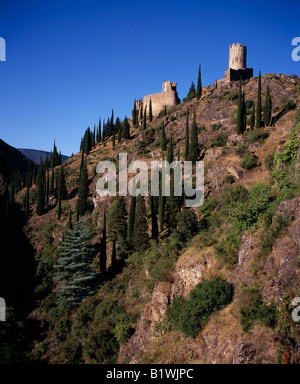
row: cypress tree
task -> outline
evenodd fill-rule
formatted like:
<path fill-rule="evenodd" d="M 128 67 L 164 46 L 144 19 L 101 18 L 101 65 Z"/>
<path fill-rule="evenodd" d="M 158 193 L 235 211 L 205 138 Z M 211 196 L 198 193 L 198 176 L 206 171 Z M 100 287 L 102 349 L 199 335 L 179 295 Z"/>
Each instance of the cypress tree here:
<path fill-rule="evenodd" d="M 121 125 L 119 117 L 117 117 L 115 125 L 115 131 L 116 129 L 118 143 L 122 142 L 121 141 L 122 130 L 120 129 L 122 128 Z"/>
<path fill-rule="evenodd" d="M 45 177 L 43 165 L 43 162 L 41 161 L 37 177 L 37 205 L 36 212 L 39 216 L 44 214 L 45 213 L 45 209 L 44 205 L 45 199 L 44 191 L 45 187 Z"/>
<path fill-rule="evenodd" d="M 95 123 L 94 126 L 92 138 L 92 147 L 95 147 L 96 143 L 96 132 Z"/>
<path fill-rule="evenodd" d="M 88 205 L 88 199 L 87 201 L 88 193 L 88 176 L 87 172 L 86 161 L 83 154 L 83 156 L 82 163 L 80 167 L 79 185 L 78 192 L 78 198 L 77 203 L 78 211 L 78 215 L 82 215 L 86 212 Z"/>
<path fill-rule="evenodd" d="M 189 157 L 189 123 L 188 118 L 189 120 L 188 114 L 189 116 L 188 109 L 187 107 L 186 120 L 186 124 L 185 141 L 185 145 L 184 156 L 184 160 L 187 161 Z"/>
<path fill-rule="evenodd" d="M 68 229 L 72 230 L 73 228 L 72 222 L 71 209 L 69 212 L 67 225 L 67 229 Z"/>
<path fill-rule="evenodd" d="M 253 130 L 255 126 L 255 103 L 253 103 L 252 111 L 251 115 L 250 126 L 250 130 Z"/>
<path fill-rule="evenodd" d="M 257 96 L 256 113 L 256 128 L 260 129 L 261 127 L 261 73 L 259 70 L 258 88 Z"/>
<path fill-rule="evenodd" d="M 114 130 L 114 111 L 112 108 L 112 111 L 110 123 L 111 132 L 115 131 Z"/>
<path fill-rule="evenodd" d="M 268 84 L 267 88 L 265 100 L 264 109 L 263 120 L 264 118 L 264 126 L 269 126 L 270 122 L 271 122 L 272 106 L 272 102 L 271 98 L 269 85 Z"/>
<path fill-rule="evenodd" d="M 136 250 L 142 250 L 146 248 L 148 244 L 149 240 L 148 232 L 148 228 L 146 216 L 146 210 L 144 197 L 140 195 L 138 195 L 136 201 L 136 210 L 134 228 L 133 243 L 135 251 Z"/>
<path fill-rule="evenodd" d="M 135 217 L 136 205 L 136 196 L 131 196 L 131 200 L 130 205 L 128 218 L 127 235 L 127 240 L 130 246 L 132 245 L 133 236 L 134 228 Z"/>
<path fill-rule="evenodd" d="M 115 241 L 121 244 L 125 241 L 127 233 L 127 222 L 126 220 L 127 214 L 124 197 L 118 196 L 116 200 L 111 204 L 108 215 L 108 222 L 109 238 L 111 241 Z"/>
<path fill-rule="evenodd" d="M 143 130 L 147 130 L 146 129 L 147 124 L 146 126 L 147 115 L 147 108 L 146 110 L 147 106 L 145 106 L 144 114 L 143 125 Z"/>
<path fill-rule="evenodd" d="M 155 197 L 151 195 L 150 198 L 151 215 L 152 231 L 152 239 L 157 239 L 158 237 L 158 223 L 157 218 L 158 210 L 157 197 Z"/>
<path fill-rule="evenodd" d="M 196 161 L 199 155 L 198 133 L 198 131 L 196 121 L 196 115 L 194 111 L 193 121 L 191 131 L 191 139 L 189 151 L 189 160 L 193 161 L 194 162 Z"/>
<path fill-rule="evenodd" d="M 197 90 L 196 94 L 198 101 L 201 97 L 202 93 L 202 88 L 201 71 L 201 66 L 199 65 L 198 77 L 197 84 Z"/>
<path fill-rule="evenodd" d="M 133 126 L 136 126 L 137 124 L 137 112 L 136 103 L 136 99 L 134 99 L 134 105 L 132 113 L 132 120 Z"/>
<path fill-rule="evenodd" d="M 165 105 L 164 110 L 164 115 L 167 116 L 167 107 Z"/>
<path fill-rule="evenodd" d="M 101 273 L 105 273 L 106 271 L 107 258 L 106 253 L 106 247 L 107 249 L 106 240 L 106 210 L 104 209 L 103 221 L 102 234 L 100 249 L 100 271 Z"/>
<path fill-rule="evenodd" d="M 98 142 L 100 143 L 102 138 L 101 135 L 102 137 L 101 130 L 101 118 L 99 118 L 99 124 L 98 128 L 99 134 Z"/>
<path fill-rule="evenodd" d="M 167 160 L 170 165 L 173 162 L 174 158 L 174 153 L 173 144 L 172 137 L 170 137 L 168 148 Z"/>
<path fill-rule="evenodd" d="M 152 111 L 152 102 L 150 97 L 149 110 L 149 122 L 152 122 L 153 118 Z"/>
<path fill-rule="evenodd" d="M 143 119 L 143 109 L 141 105 L 140 110 L 140 116 L 139 119 L 141 123 Z"/>
<path fill-rule="evenodd" d="M 162 126 L 161 139 L 160 146 L 161 144 L 161 150 L 164 151 L 166 150 L 167 142 L 165 131 L 164 122 L 162 122 Z"/>
<path fill-rule="evenodd" d="M 112 141 L 113 149 L 115 146 L 115 132 L 113 132 L 113 136 Z"/>
<path fill-rule="evenodd" d="M 65 299 L 73 305 L 77 305 L 88 296 L 93 295 L 97 289 L 97 273 L 93 270 L 91 265 L 95 255 L 95 250 L 90 241 L 91 239 L 89 231 L 85 228 L 80 220 L 76 225 L 74 230 L 67 230 L 64 240 L 61 247 L 61 254 L 55 267 L 57 271 L 54 276 L 56 280 L 62 283 L 55 291 L 58 301 Z"/>
<path fill-rule="evenodd" d="M 160 177 L 159 194 L 159 202 L 158 213 L 160 228 L 160 232 L 164 231 L 163 230 L 165 215 L 165 196 L 163 196 L 163 191 L 164 187 L 163 186 L 165 182 L 165 180 L 163 180 L 162 173 L 160 173 Z"/>

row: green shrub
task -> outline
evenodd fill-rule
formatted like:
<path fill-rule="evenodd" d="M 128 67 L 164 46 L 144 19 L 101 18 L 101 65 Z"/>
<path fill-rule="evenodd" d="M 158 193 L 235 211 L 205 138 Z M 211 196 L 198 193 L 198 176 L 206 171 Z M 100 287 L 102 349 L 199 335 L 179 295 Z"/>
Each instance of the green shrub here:
<path fill-rule="evenodd" d="M 260 299 L 262 298 L 257 298 L 252 301 L 250 305 L 249 305 L 240 309 L 241 320 L 241 324 L 244 332 L 248 332 L 254 324 L 257 321 L 265 326 L 271 327 L 275 327 L 275 309 L 269 306 Z"/>
<path fill-rule="evenodd" d="M 205 322 L 207 322 L 213 313 L 223 308 L 232 301 L 234 290 L 233 285 L 229 283 L 220 277 L 215 277 L 210 280 L 204 280 L 193 289 L 190 293 L 189 299 L 180 315 L 179 322 L 179 327 L 186 337 L 196 337 L 203 326 Z"/>
<path fill-rule="evenodd" d="M 222 133 L 216 135 L 212 138 L 211 143 L 212 147 L 224 147 L 226 144 L 228 138 L 228 134 Z"/>
<path fill-rule="evenodd" d="M 274 153 L 270 153 L 272 154 L 268 154 L 265 158 L 265 161 L 264 162 L 267 169 L 270 170 L 273 168 L 274 160 Z"/>
<path fill-rule="evenodd" d="M 248 153 L 249 154 L 244 155 L 241 161 L 240 162 L 240 166 L 245 169 L 250 170 L 255 166 L 257 161 L 256 157 L 252 154 Z"/>
<path fill-rule="evenodd" d="M 220 123 L 213 123 L 211 126 L 212 130 L 215 131 L 221 128 L 222 126 L 222 124 Z"/>
<path fill-rule="evenodd" d="M 233 176 L 232 175 L 229 175 L 225 176 L 225 180 L 224 178 L 225 183 L 230 184 L 234 183 L 235 180 Z"/>
<path fill-rule="evenodd" d="M 247 143 L 250 144 L 257 142 L 261 142 L 270 136 L 269 135 L 269 134 L 260 130 L 253 130 L 249 132 L 248 132 L 246 136 Z"/>
<path fill-rule="evenodd" d="M 238 146 L 235 150 L 235 154 L 240 156 L 241 155 L 245 154 L 246 152 L 247 154 L 247 148 L 249 148 L 245 145 L 242 145 Z"/>

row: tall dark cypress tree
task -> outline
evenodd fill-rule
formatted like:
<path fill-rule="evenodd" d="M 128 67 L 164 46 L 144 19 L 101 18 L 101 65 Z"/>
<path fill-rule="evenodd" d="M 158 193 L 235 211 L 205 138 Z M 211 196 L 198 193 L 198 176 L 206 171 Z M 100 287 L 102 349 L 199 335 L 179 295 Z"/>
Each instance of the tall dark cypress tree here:
<path fill-rule="evenodd" d="M 152 102 L 150 97 L 149 108 L 149 122 L 152 122 L 153 118 L 152 111 Z"/>
<path fill-rule="evenodd" d="M 113 136 L 112 141 L 113 149 L 115 146 L 115 132 L 113 132 Z"/>
<path fill-rule="evenodd" d="M 163 194 L 163 189 L 164 189 L 163 185 L 165 181 L 164 182 L 162 175 L 162 171 L 160 174 L 159 197 L 159 202 L 158 213 L 160 228 L 160 232 L 164 231 L 163 230 L 165 218 L 165 197 Z"/>
<path fill-rule="evenodd" d="M 137 124 L 137 112 L 136 103 L 136 99 L 134 99 L 134 105 L 132 113 L 132 122 L 133 126 L 136 126 Z"/>
<path fill-rule="evenodd" d="M 148 228 L 146 216 L 146 210 L 144 197 L 139 194 L 137 197 L 136 202 L 136 210 L 134 228 L 134 232 L 133 241 L 134 249 L 140 251 L 146 248 L 149 242 Z"/>
<path fill-rule="evenodd" d="M 160 143 L 162 152 L 166 150 L 167 142 L 165 131 L 164 122 L 162 122 L 161 138 L 161 142 Z"/>
<path fill-rule="evenodd" d="M 170 165 L 173 162 L 174 158 L 174 151 L 172 137 L 170 137 L 169 142 L 168 149 L 167 160 Z"/>
<path fill-rule="evenodd" d="M 130 205 L 128 219 L 127 236 L 127 240 L 130 247 L 132 246 L 133 239 L 134 225 L 135 220 L 136 202 L 136 196 L 131 196 L 131 200 Z"/>
<path fill-rule="evenodd" d="M 45 174 L 44 169 L 43 162 L 41 161 L 37 177 L 37 203 L 36 212 L 39 216 L 44 214 L 45 212 L 45 208 L 44 204 L 45 200 Z"/>
<path fill-rule="evenodd" d="M 262 112 L 261 101 L 261 73 L 259 70 L 258 87 L 257 97 L 256 112 L 256 128 L 260 129 L 261 127 L 261 116 Z"/>
<path fill-rule="evenodd" d="M 157 239 L 158 237 L 158 223 L 157 219 L 158 209 L 158 201 L 156 196 L 152 196 L 151 194 L 150 199 L 151 214 L 152 234 L 152 239 Z"/>
<path fill-rule="evenodd" d="M 143 130 L 145 130 L 147 125 L 146 126 L 147 116 L 147 108 L 146 110 L 147 106 L 145 106 L 144 114 L 143 119 Z"/>
<path fill-rule="evenodd" d="M 103 221 L 102 228 L 102 234 L 100 250 L 100 271 L 101 273 L 105 273 L 106 272 L 107 256 L 107 249 L 106 230 L 106 210 L 104 209 Z"/>
<path fill-rule="evenodd" d="M 272 106 L 272 102 L 271 98 L 269 85 L 268 84 L 267 88 L 265 100 L 264 109 L 263 120 L 264 118 L 264 126 L 269 126 L 270 122 L 271 122 Z"/>
<path fill-rule="evenodd" d="M 191 129 L 191 139 L 189 151 L 189 160 L 193 161 L 194 162 L 198 159 L 199 153 L 198 135 L 198 131 L 196 121 L 196 115 L 194 111 L 193 121 Z"/>
<path fill-rule="evenodd" d="M 116 120 L 115 126 L 115 130 L 117 134 L 117 139 L 119 144 L 121 141 L 121 137 L 122 139 L 121 134 L 122 136 L 121 123 L 119 117 L 117 117 Z"/>
<path fill-rule="evenodd" d="M 86 211 L 88 206 L 88 199 L 87 201 L 88 193 L 88 176 L 87 172 L 86 161 L 84 155 L 83 156 L 80 168 L 79 184 L 78 193 L 78 198 L 77 202 L 78 212 L 79 215 L 83 215 Z"/>
<path fill-rule="evenodd" d="M 99 129 L 99 135 L 98 142 L 100 143 L 102 138 L 101 125 L 101 116 L 99 119 L 98 131 Z"/>
<path fill-rule="evenodd" d="M 236 126 L 236 130 L 237 134 L 242 134 L 243 132 L 244 117 L 243 116 L 243 102 L 242 91 L 241 80 L 240 78 L 239 84 L 238 103 L 237 115 Z"/>
<path fill-rule="evenodd" d="M 130 126 L 126 115 L 122 124 L 122 135 L 125 140 L 131 139 L 130 138 Z"/>
<path fill-rule="evenodd" d="M 71 213 L 71 209 L 69 212 L 67 225 L 67 229 L 73 230 L 71 229 L 73 229 L 72 218 Z"/>
<path fill-rule="evenodd" d="M 141 123 L 143 120 L 143 109 L 141 105 L 140 107 L 140 114 L 139 119 Z"/>
<path fill-rule="evenodd" d="M 253 130 L 255 126 L 255 103 L 253 103 L 252 111 L 251 115 L 250 124 L 250 130 Z"/>
<path fill-rule="evenodd" d="M 92 138 L 92 147 L 95 147 L 96 143 L 96 128 L 94 123 L 94 126 Z"/>
<path fill-rule="evenodd" d="M 189 158 L 189 114 L 188 109 L 187 107 L 186 120 L 186 124 L 185 141 L 184 159 L 186 162 Z"/>
<path fill-rule="evenodd" d="M 196 94 L 198 101 L 201 97 L 202 93 L 202 88 L 201 71 L 201 66 L 199 65 L 198 77 L 197 84 L 197 90 Z"/>

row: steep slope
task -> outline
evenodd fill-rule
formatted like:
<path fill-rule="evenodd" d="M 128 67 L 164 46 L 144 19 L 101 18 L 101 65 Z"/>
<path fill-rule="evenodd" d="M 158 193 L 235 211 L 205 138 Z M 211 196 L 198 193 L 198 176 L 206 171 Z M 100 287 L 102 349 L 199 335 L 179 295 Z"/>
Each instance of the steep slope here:
<path fill-rule="evenodd" d="M 273 105 L 272 126 L 236 135 L 235 118 L 238 82 L 218 87 L 212 86 L 205 88 L 201 100 L 194 99 L 176 106 L 148 124 L 146 129 L 130 127 L 131 140 L 123 140 L 113 148 L 111 138 L 95 146 L 87 157 L 90 211 L 81 218 L 93 231 L 93 243 L 99 248 L 104 207 L 108 209 L 114 198 L 98 196 L 95 189 L 98 178 L 96 167 L 100 160 L 117 161 L 118 153 L 128 153 L 128 163 L 137 159 L 148 162 L 162 159 L 163 153 L 160 148 L 161 124 L 164 123 L 167 137 L 173 139 L 175 156 L 183 160 L 187 109 L 190 128 L 194 111 L 198 128 L 198 139 L 201 146 L 200 158 L 205 163 L 205 203 L 196 213 L 199 221 L 198 235 L 181 244 L 173 233 L 170 237 L 167 230 L 160 234 L 159 244 L 153 241 L 145 252 L 129 253 L 125 261 L 120 258 L 118 271 L 110 271 L 95 296 L 88 299 L 74 312 L 56 307 L 53 292 L 53 269 L 67 225 L 69 212 L 75 213 L 81 156 L 80 152 L 64 163 L 69 197 L 63 202 L 61 219 L 57 221 L 57 202 L 55 196 L 50 197 L 48 211 L 40 217 L 35 214 L 36 201 L 32 200 L 32 214 L 28 221 L 27 233 L 35 250 L 41 284 L 38 288 L 40 302 L 32 316 L 42 323 L 46 329 L 42 342 L 37 341 L 33 353 L 34 359 L 52 362 L 117 362 L 226 363 L 264 363 L 280 361 L 296 361 L 300 330 L 290 320 L 289 304 L 292 298 L 300 294 L 296 281 L 299 277 L 297 224 L 299 219 L 296 203 L 300 193 L 300 185 L 296 170 L 299 162 L 281 160 L 280 155 L 293 148 L 293 157 L 299 147 L 291 145 L 291 133 L 299 119 L 300 80 L 294 76 L 269 74 L 262 77 L 263 103 L 267 84 L 270 86 Z M 206 321 L 196 338 L 185 338 L 175 325 L 164 322 L 174 300 L 178 296 L 188 299 L 190 291 L 205 279 L 210 279 L 219 276 L 233 284 L 235 293 L 233 301 Z M 257 77 L 243 83 L 246 100 L 257 101 Z M 270 322 L 263 322 L 259 317 L 262 310 L 272 314 Z M 286 208 L 286 212 L 295 211 L 294 218 L 276 214 Z M 110 266 L 112 246 L 110 240 L 107 252 Z M 126 197 L 126 206 L 129 211 L 130 198 Z M 289 345 L 285 340 L 284 331 L 288 333 Z M 244 160 L 252 158 L 250 168 Z M 105 350 L 103 339 L 111 347 Z M 151 220 L 148 214 L 149 233 L 151 228 Z M 298 144 L 299 136 L 292 144 Z"/>

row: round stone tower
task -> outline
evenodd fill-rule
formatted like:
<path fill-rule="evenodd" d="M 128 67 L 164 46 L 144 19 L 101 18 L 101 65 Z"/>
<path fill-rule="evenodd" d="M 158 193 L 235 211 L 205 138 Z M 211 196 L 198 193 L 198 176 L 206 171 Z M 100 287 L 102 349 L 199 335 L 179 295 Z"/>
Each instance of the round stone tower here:
<path fill-rule="evenodd" d="M 229 68 L 237 70 L 241 69 L 245 69 L 247 68 L 246 63 L 246 46 L 242 44 L 242 46 L 238 42 L 237 44 L 233 44 L 229 46 Z"/>

